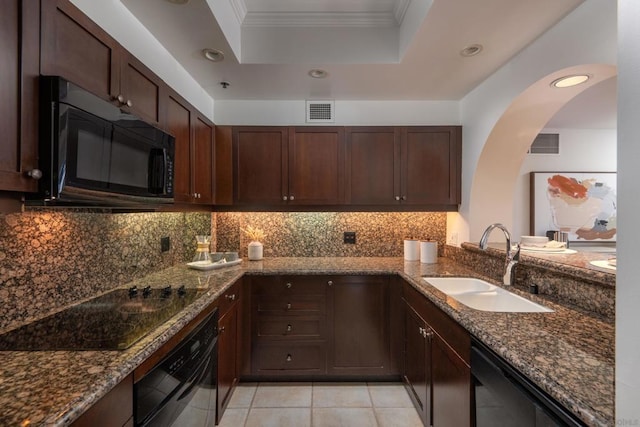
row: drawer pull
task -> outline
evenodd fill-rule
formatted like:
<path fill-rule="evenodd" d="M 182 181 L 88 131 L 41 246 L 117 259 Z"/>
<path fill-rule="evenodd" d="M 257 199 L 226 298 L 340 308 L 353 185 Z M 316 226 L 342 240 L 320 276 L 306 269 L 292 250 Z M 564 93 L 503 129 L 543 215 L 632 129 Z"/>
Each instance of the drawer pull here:
<path fill-rule="evenodd" d="M 224 326 L 220 326 L 222 327 L 219 327 L 219 334 L 223 333 L 225 331 L 225 327 Z"/>
<path fill-rule="evenodd" d="M 332 286 L 333 285 L 333 281 L 330 280 L 326 283 L 328 283 L 328 286 Z"/>
<path fill-rule="evenodd" d="M 292 360 L 292 356 L 291 354 L 287 354 L 286 358 L 286 362 L 291 362 Z"/>
<path fill-rule="evenodd" d="M 286 309 L 289 310 L 293 307 L 292 306 L 291 303 L 287 303 L 286 305 Z"/>
<path fill-rule="evenodd" d="M 292 330 L 292 325 L 290 324 L 288 324 L 286 330 L 287 332 L 291 332 Z"/>
<path fill-rule="evenodd" d="M 286 285 L 285 285 L 287 289 L 291 289 L 292 287 L 292 283 L 288 282 L 287 281 Z"/>
<path fill-rule="evenodd" d="M 224 298 L 230 299 L 228 300 L 234 301 L 236 297 L 236 295 L 234 294 L 228 294 L 224 296 L 226 297 Z"/>

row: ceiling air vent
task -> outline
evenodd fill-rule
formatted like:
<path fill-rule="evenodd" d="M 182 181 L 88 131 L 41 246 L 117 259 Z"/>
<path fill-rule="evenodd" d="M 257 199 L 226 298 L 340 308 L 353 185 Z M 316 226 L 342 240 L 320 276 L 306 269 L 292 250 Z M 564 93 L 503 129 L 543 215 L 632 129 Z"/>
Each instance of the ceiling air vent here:
<path fill-rule="evenodd" d="M 549 154 L 556 155 L 560 154 L 559 151 L 559 134 L 554 133 L 544 134 L 537 134 L 537 136 L 530 147 L 528 151 L 529 154 Z"/>
<path fill-rule="evenodd" d="M 306 123 L 333 123 L 335 119 L 334 118 L 334 101 L 331 100 L 327 101 L 306 101 Z"/>

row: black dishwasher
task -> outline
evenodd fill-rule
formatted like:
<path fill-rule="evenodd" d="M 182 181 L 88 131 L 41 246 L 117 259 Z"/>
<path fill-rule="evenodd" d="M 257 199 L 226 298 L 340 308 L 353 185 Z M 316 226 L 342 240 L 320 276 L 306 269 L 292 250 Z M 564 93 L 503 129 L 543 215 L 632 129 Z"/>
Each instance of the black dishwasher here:
<path fill-rule="evenodd" d="M 156 364 L 147 374 L 134 384 L 134 426 L 154 427 L 211 426 L 215 424 L 216 415 L 217 353 L 217 331 L 218 313 L 217 308 L 205 319 L 165 357 Z"/>
<path fill-rule="evenodd" d="M 474 388 L 475 427 L 541 427 L 564 426 L 581 426 L 585 425 L 570 412 L 477 339 L 472 338 L 471 357 L 471 366 Z"/>

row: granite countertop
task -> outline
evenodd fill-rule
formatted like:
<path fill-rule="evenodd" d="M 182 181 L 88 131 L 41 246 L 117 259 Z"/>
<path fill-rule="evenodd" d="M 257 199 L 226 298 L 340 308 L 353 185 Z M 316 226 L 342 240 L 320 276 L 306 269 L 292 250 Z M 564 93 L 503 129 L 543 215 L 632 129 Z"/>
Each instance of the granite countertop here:
<path fill-rule="evenodd" d="M 446 296 L 425 282 L 421 277 L 450 275 L 479 277 L 474 271 L 446 258 L 440 258 L 438 264 L 421 264 L 417 262 L 405 262 L 400 258 L 267 258 L 262 261 L 243 261 L 241 265 L 217 270 L 205 271 L 190 270 L 184 265 L 175 266 L 132 282 L 126 285 L 161 287 L 170 284 L 183 284 L 188 287 L 207 288 L 207 292 L 187 308 L 125 351 L 89 351 L 1 352 L 3 361 L 0 367 L 0 425 L 38 425 L 67 426 L 103 396 L 221 294 L 226 288 L 243 275 L 278 274 L 399 274 L 468 330 L 582 419 L 588 425 L 605 426 L 614 424 L 614 324 L 559 305 L 538 296 L 519 293 L 556 311 L 552 313 L 495 313 L 473 310 Z"/>

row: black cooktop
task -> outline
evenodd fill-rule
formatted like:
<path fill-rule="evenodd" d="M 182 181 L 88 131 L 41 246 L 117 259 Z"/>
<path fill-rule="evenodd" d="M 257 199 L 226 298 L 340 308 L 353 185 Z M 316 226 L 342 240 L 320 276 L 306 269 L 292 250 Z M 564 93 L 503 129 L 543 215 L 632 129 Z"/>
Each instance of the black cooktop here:
<path fill-rule="evenodd" d="M 128 348 L 151 331 L 176 314 L 200 296 L 205 291 L 196 289 L 188 289 L 183 286 L 177 288 L 168 288 L 118 289 L 29 324 L 0 335 L 0 350 L 122 350 Z"/>

